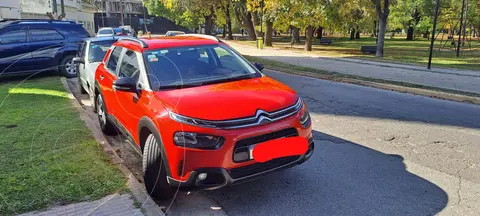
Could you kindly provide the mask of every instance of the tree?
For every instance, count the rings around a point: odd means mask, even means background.
[[[389,8],[390,4],[390,0],[372,0],[372,1],[375,5],[376,10],[379,22],[379,27],[378,38],[376,54],[377,57],[383,57],[384,55],[384,43],[385,35],[387,24],[388,17],[390,13],[390,9]]]
[[[238,23],[240,23],[245,30],[246,30],[250,40],[256,40],[256,37],[255,28],[252,21],[252,15],[250,11],[248,11],[247,7],[246,0],[232,0],[232,5],[234,10],[235,18],[236,18]]]

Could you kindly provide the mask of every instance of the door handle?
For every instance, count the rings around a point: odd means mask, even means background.
[[[102,75],[98,76],[100,77],[100,80],[104,80],[104,76]]]

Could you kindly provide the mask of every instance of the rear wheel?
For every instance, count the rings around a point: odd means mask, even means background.
[[[101,94],[99,94],[97,95],[96,104],[97,114],[99,122],[100,127],[103,133],[107,135],[115,135],[116,133],[115,127],[112,123],[108,118],[108,114],[106,108],[104,107],[106,107]]]
[[[167,176],[165,167],[167,164],[162,163],[162,159],[160,146],[157,140],[153,134],[150,134],[147,138],[145,142],[143,156],[143,160],[144,180],[146,189],[150,196],[156,198],[165,200],[170,198],[174,196],[174,191],[172,187],[171,188],[167,181]]]
[[[62,74],[64,76],[68,78],[72,78],[77,76],[76,66],[74,62],[73,61],[74,55],[66,55],[61,61],[59,67],[60,71]]]

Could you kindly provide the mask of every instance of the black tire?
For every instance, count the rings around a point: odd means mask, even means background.
[[[77,76],[77,72],[76,67],[73,62],[74,55],[68,55],[64,57],[63,58],[60,62],[59,69],[63,76],[67,77],[68,78],[73,78]]]
[[[172,198],[174,194],[174,188],[170,187],[167,181],[167,176],[165,166],[167,166],[166,164],[162,163],[162,159],[160,146],[157,140],[153,134],[150,134],[147,138],[145,142],[143,154],[143,162],[144,180],[145,186],[147,191],[150,196],[158,199],[165,200]]]
[[[81,81],[80,74],[78,77],[78,83],[79,89],[81,94],[86,94],[87,92],[83,86],[83,82]]]
[[[96,104],[97,114],[99,122],[100,127],[103,133],[107,135],[116,135],[117,133],[116,129],[112,122],[108,119],[108,114],[103,98],[101,94],[98,94],[96,98]]]

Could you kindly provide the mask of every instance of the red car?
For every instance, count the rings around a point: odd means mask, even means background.
[[[95,105],[101,128],[106,135],[116,133],[117,129],[127,136],[143,153],[143,165],[146,190],[155,198],[168,198],[178,189],[214,189],[259,177],[267,173],[299,164],[309,159],[314,149],[310,116],[302,99],[291,88],[262,74],[263,65],[257,64],[253,65],[226,44],[214,37],[203,35],[185,35],[148,39],[124,38],[114,43],[97,69],[95,76]]]

